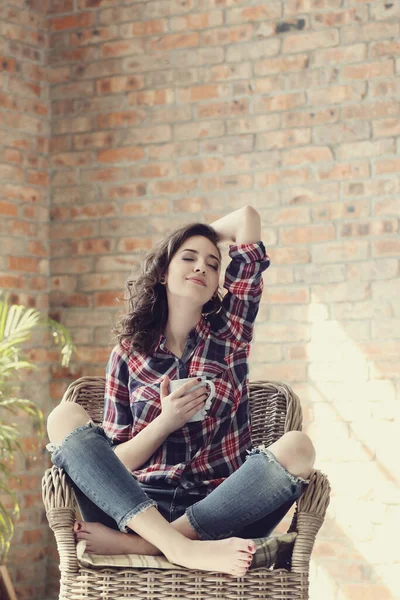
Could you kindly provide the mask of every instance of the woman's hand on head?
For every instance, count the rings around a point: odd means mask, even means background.
[[[194,386],[199,384],[198,378],[188,381],[179,388],[171,393],[169,393],[169,377],[166,375],[163,379],[160,386],[161,413],[158,418],[167,432],[171,433],[184,426],[194,414],[204,406],[208,395],[206,384],[191,391]]]

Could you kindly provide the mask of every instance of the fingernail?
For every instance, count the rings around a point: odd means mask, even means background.
[[[201,377],[199,377],[198,376],[197,381],[202,381]]]

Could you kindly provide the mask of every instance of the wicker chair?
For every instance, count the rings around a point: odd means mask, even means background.
[[[223,600],[281,599],[285,598],[307,600],[309,584],[309,563],[316,535],[322,524],[329,501],[330,488],[326,476],[318,471],[313,471],[310,484],[304,494],[299,498],[289,531],[298,531],[291,556],[282,557],[273,569],[259,568],[248,571],[244,577],[237,578],[217,572],[195,570],[142,568],[112,568],[90,569],[78,565],[75,540],[72,528],[76,517],[76,504],[73,491],[63,470],[53,466],[46,471],[42,481],[43,499],[49,524],[55,535],[60,558],[60,600],[72,600],[84,598],[111,600],[135,599],[158,600],[172,599]],[[285,432],[291,430],[302,430],[302,412],[299,399],[287,385],[277,382],[255,381],[249,383],[252,421],[253,445],[270,445]],[[70,384],[61,402],[77,402],[87,410],[94,422],[101,423],[102,419],[105,379],[101,377],[83,377]]]

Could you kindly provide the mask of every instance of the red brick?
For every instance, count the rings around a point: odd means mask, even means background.
[[[175,100],[175,91],[171,89],[157,89],[155,90],[147,90],[140,92],[133,92],[128,94],[127,101],[129,105],[138,106],[149,106],[149,107],[168,104],[172,104]]]
[[[211,27],[216,27],[222,25],[224,21],[224,15],[222,11],[210,11],[208,12],[175,17],[170,20],[170,26],[173,31],[186,31],[192,29],[207,29]]]
[[[342,76],[351,80],[358,79],[372,79],[376,77],[393,76],[394,74],[394,63],[389,60],[376,62],[353,65],[343,66],[341,72]]]
[[[147,192],[147,185],[144,183],[133,183],[131,184],[127,184],[115,187],[109,187],[105,193],[104,191],[104,196],[109,199],[124,199],[124,200],[142,196],[145,196]]]
[[[26,173],[26,183],[41,186],[45,186],[49,184],[50,179],[49,178],[49,174],[44,172],[40,172],[28,171]]]
[[[166,124],[161,124],[154,126],[149,126],[145,128],[141,129],[132,130],[129,136],[127,136],[126,141],[128,143],[137,143],[139,140],[139,144],[159,143],[170,141],[171,137],[171,126]]]
[[[116,307],[120,305],[120,302],[117,297],[121,298],[122,296],[114,292],[105,292],[101,293],[94,293],[94,307]]]
[[[143,77],[139,76],[133,75],[129,76],[112,77],[96,80],[96,90],[98,94],[112,94],[126,92],[139,89],[144,87],[144,81]]]
[[[76,32],[71,33],[69,38],[71,46],[81,46],[89,44],[94,44],[102,42],[118,37],[118,28],[116,25],[112,25],[108,27],[99,27],[82,31]]]
[[[121,127],[132,126],[142,123],[146,119],[147,113],[143,110],[128,110],[130,111],[113,112],[113,113],[98,115],[97,120],[97,124],[100,129],[113,128]]]
[[[309,326],[301,324],[292,324],[271,323],[267,324],[259,324],[257,331],[257,342],[293,342],[308,341],[310,338],[310,330]]]
[[[123,147],[116,149],[109,149],[97,152],[97,160],[104,163],[123,162],[127,161],[128,162],[137,161],[143,159],[145,155],[143,148],[139,147]]]
[[[183,34],[173,34],[164,36],[151,40],[148,47],[150,51],[166,51],[187,48],[195,47],[199,45],[199,33],[185,33]]]
[[[268,113],[278,111],[287,111],[306,104],[306,97],[304,93],[294,93],[290,94],[280,94],[276,95],[271,98],[255,98],[253,102],[254,110],[255,113]]]
[[[365,41],[369,43],[374,40],[383,39],[396,39],[398,32],[397,23],[379,22],[372,22],[361,24],[357,26],[343,28],[341,35],[341,43],[345,45],[355,42],[360,42]]]
[[[281,131],[276,131],[256,134],[256,145],[257,149],[266,149],[270,150],[272,149],[293,147],[300,144],[302,151],[307,152],[307,148],[303,145],[311,141],[311,130],[302,128],[303,129],[292,129]],[[286,153],[282,156],[287,157]]]
[[[277,264],[288,264],[305,263],[310,262],[311,258],[311,254],[309,248],[289,247],[277,247],[271,248],[268,252],[272,261]]]
[[[281,56],[264,59],[254,62],[254,73],[258,76],[283,73],[302,70],[306,68],[308,59],[308,54],[297,54],[290,56]]]
[[[338,231],[340,236],[346,237],[363,236],[370,236],[390,234],[396,233],[398,229],[398,224],[397,219],[387,219],[383,220],[375,220],[367,222],[366,221],[346,223],[340,226]]]
[[[98,182],[96,181],[109,182],[122,181],[127,179],[126,169],[123,167],[111,167],[107,168],[101,168],[87,169],[81,173],[81,179],[84,184]]]
[[[78,150],[86,148],[100,148],[102,149],[109,146],[113,146],[116,142],[117,138],[117,133],[115,132],[107,131],[103,132],[99,131],[94,133],[78,134],[73,136],[73,144],[74,148]]]
[[[112,247],[112,241],[108,239],[85,239],[87,240],[74,241],[72,245],[72,250],[74,254],[84,255],[89,254],[98,254],[107,253],[111,251]]]
[[[313,67],[322,66],[323,68],[326,64],[333,63],[337,65],[341,63],[345,63],[360,62],[367,58],[368,51],[366,43],[356,43],[351,45],[334,48],[323,49],[319,48],[315,50],[313,58]]]
[[[0,273],[0,287],[6,289],[25,289],[26,286],[25,277],[6,274],[4,273]]]
[[[85,13],[81,13],[52,19],[49,22],[50,29],[55,32],[58,31],[63,31],[68,29],[83,28],[92,26],[94,24],[95,16],[94,12],[89,12]]]
[[[11,270],[27,272],[37,272],[39,267],[39,259],[30,257],[26,257],[8,256],[8,268]]]
[[[373,214],[381,216],[381,215],[397,217],[400,213],[400,198],[389,198],[378,201],[373,204]]]
[[[115,58],[123,56],[127,56],[144,53],[146,48],[146,41],[143,39],[134,39],[132,40],[119,40],[115,42],[110,42],[105,44],[101,46],[100,53],[101,57],[105,59],[110,58]]]
[[[249,41],[252,36],[252,25],[241,25],[236,27],[216,28],[201,34],[201,46],[209,46],[240,43],[240,42]]]
[[[17,216],[18,214],[18,206],[15,205],[11,203],[7,202],[0,201],[0,213],[1,215],[10,216]]]
[[[373,252],[373,256],[399,256],[400,252],[400,240],[396,238],[391,239],[387,239],[375,240],[372,242]]]
[[[308,303],[310,298],[308,288],[296,286],[283,288],[274,286],[275,287],[268,287],[264,292],[267,302],[274,304],[274,303],[279,304],[284,303],[295,304]]]
[[[180,125],[174,125],[173,131],[174,131],[174,140],[189,140],[207,137],[218,137],[224,134],[224,121],[202,121],[204,122],[187,123]]]
[[[311,209],[314,220],[326,220],[328,221],[340,219],[355,219],[359,217],[365,217],[370,215],[370,202],[367,200],[362,200],[360,201],[351,201],[343,202],[337,201],[329,203],[325,203]]]
[[[375,160],[375,171],[376,175],[381,175],[387,173],[395,175],[400,171],[400,157],[399,159],[395,159]]]
[[[191,180],[184,179],[173,181],[161,181],[153,182],[150,186],[152,193],[157,194],[179,194],[186,193],[194,189],[197,185],[197,180],[189,179]]]
[[[42,242],[38,240],[33,241],[33,240],[28,242],[27,251],[28,249],[29,254],[36,254],[37,256],[46,257],[48,256],[48,251],[46,245]]]
[[[203,85],[181,89],[177,91],[177,102],[180,103],[196,102],[211,99],[225,97],[230,95],[230,86],[223,84],[207,84]]]
[[[320,242],[333,240],[336,236],[336,231],[334,225],[307,225],[309,226],[300,227],[282,228],[280,232],[280,241],[284,244],[288,244],[299,243],[299,244]]]
[[[282,7],[277,3],[271,3],[271,5],[267,5],[263,4],[241,8],[227,9],[227,23],[232,24],[253,21],[266,21],[278,19],[282,16]]]
[[[224,169],[225,164],[223,160],[218,158],[214,158],[210,157],[205,159],[195,159],[188,161],[183,161],[180,166],[180,169],[183,174],[188,174],[208,172],[219,172]]]
[[[314,50],[322,47],[337,46],[339,43],[339,32],[335,29],[327,30],[299,35],[286,35],[283,41],[282,51],[284,54],[298,52]]]
[[[374,42],[369,44],[370,50],[369,49],[370,57],[372,58],[389,56],[390,57],[396,54],[400,54],[400,41],[393,39],[392,40],[388,39],[381,42]]]
[[[130,23],[128,26],[129,30],[122,32],[125,34],[135,35],[140,36],[153,35],[162,33],[166,32],[168,28],[166,20],[156,19],[146,21]]]
[[[222,102],[210,103],[195,107],[199,119],[208,118],[212,118],[223,117],[228,118],[247,114],[249,107],[249,102],[246,98],[229,102]]]

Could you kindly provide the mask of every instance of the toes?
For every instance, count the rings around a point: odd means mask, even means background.
[[[248,551],[252,552],[254,554],[256,551],[256,545],[254,541],[252,540],[247,540],[248,544]]]
[[[247,570],[247,568],[237,567],[237,569],[236,567],[232,573],[232,575],[233,575],[237,577],[242,577],[246,574]]]
[[[82,521],[76,521],[74,524],[73,528],[74,532],[78,532],[82,527]]]
[[[236,563],[237,564],[241,566],[244,564],[247,564],[252,561],[253,556],[248,554],[242,553],[238,556]]]
[[[75,539],[77,539],[79,541],[83,539],[89,539],[90,533],[81,531],[75,534]]]

